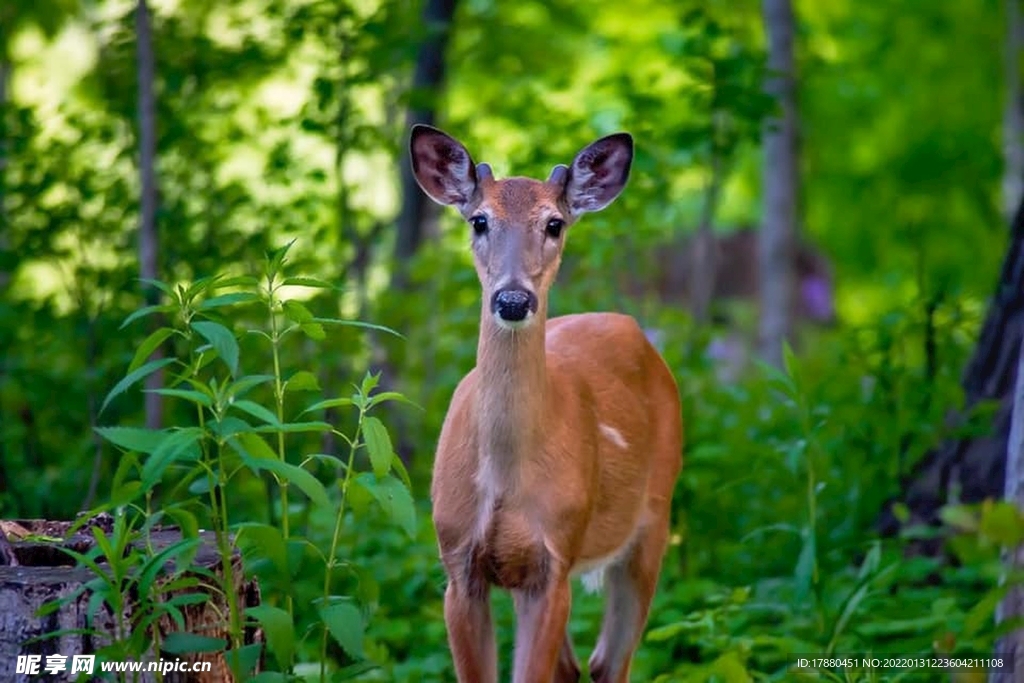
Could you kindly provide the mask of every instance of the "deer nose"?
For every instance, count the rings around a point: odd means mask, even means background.
[[[536,312],[537,308],[537,298],[532,292],[519,288],[510,288],[497,291],[492,300],[492,311],[503,320],[510,322],[516,322],[524,320],[528,314]]]

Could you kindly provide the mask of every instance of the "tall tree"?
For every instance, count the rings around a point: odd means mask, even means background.
[[[1020,66],[1021,53],[1024,48],[1024,21],[1019,0],[1005,0],[1006,11],[1005,78],[1006,92],[1004,105],[1003,130],[1004,171],[1002,185],[1002,205],[1007,222],[1011,220],[1015,209],[1024,193],[1024,94],[1021,81]]]
[[[991,432],[967,438],[949,439],[921,459],[907,478],[900,498],[910,510],[912,523],[937,523],[939,509],[947,503],[951,490],[959,490],[959,500],[969,503],[1002,496],[1005,484],[1006,455],[1013,407],[1012,395],[1024,329],[1024,199],[1021,200],[1013,221],[1009,244],[994,295],[990,301],[977,343],[962,380],[965,397],[965,414],[986,401],[996,401],[997,407]],[[896,533],[901,525],[890,502],[880,519],[880,529],[887,534]]]
[[[137,103],[139,158],[139,169],[141,185],[140,208],[140,220],[138,237],[139,270],[141,278],[151,280],[158,278],[158,264],[159,242],[157,223],[156,135],[155,60],[152,33],[152,17],[146,0],[138,0],[135,16],[137,48]],[[155,429],[160,427],[162,406],[160,394],[150,391],[145,395],[145,418],[147,426]],[[147,306],[158,304],[159,291],[154,287],[144,283],[143,290]],[[149,389],[159,388],[164,381],[158,371],[147,378],[146,384]]]
[[[1024,354],[1018,346],[1017,374],[1014,391],[1011,423],[1006,452],[1005,479],[1005,500],[1024,511]],[[1024,617],[1024,588],[1016,584],[1007,592],[997,610],[996,616],[997,624]],[[995,655],[1011,661],[1020,661],[1024,651],[1024,629],[1017,628],[997,641]],[[1005,549],[1004,556],[1007,572],[1018,572],[1024,565],[1024,544]],[[1009,683],[1015,679],[1015,673],[998,671],[990,675],[990,683]]]
[[[456,0],[426,0],[423,17],[428,33],[418,51],[411,87],[411,95],[406,117],[406,132],[415,124],[434,124],[436,119],[436,100],[445,80],[445,55],[457,4]],[[419,189],[414,178],[408,154],[400,154],[400,163],[402,205],[398,220],[394,254],[396,265],[393,277],[400,286],[404,281],[404,264],[415,254],[424,237],[425,227],[430,219],[432,204]]]
[[[760,238],[760,260],[761,298],[759,332],[759,353],[766,362],[781,366],[783,344],[791,332],[793,257],[797,219],[798,193],[798,119],[794,51],[794,14],[790,0],[763,0],[763,17],[768,39],[768,75],[765,89],[777,101],[777,113],[766,118],[764,131],[763,202],[763,222]]]

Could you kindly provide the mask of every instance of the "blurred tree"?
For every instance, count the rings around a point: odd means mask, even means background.
[[[777,114],[766,119],[764,136],[763,187],[764,205],[760,244],[760,289],[759,350],[763,360],[781,367],[783,345],[792,333],[793,256],[795,247],[798,216],[799,166],[797,91],[793,41],[796,28],[791,0],[763,0],[764,20],[768,41],[768,79],[765,88],[776,98]]]
[[[1005,81],[1006,89],[1004,106],[1003,129],[1004,164],[1002,187],[1002,206],[1007,222],[1011,220],[1015,209],[1024,194],[1024,94],[1021,81],[1020,62],[1024,48],[1024,20],[1021,9],[1021,0],[1005,0],[1006,22],[1005,59]]]
[[[416,124],[435,125],[437,117],[437,103],[442,94],[446,68],[446,53],[457,4],[456,0],[427,0],[423,12],[423,24],[427,31],[418,50],[408,100],[403,140],[407,139],[409,130]],[[417,185],[412,173],[410,157],[404,150],[399,159],[400,176],[401,208],[397,221],[392,276],[392,288],[403,290],[408,280],[408,262],[414,255],[428,230],[428,223],[437,218],[437,210]]]
[[[137,93],[138,157],[140,181],[140,221],[138,233],[139,273],[143,281],[153,281],[159,279],[159,234],[157,226],[157,212],[158,196],[156,170],[156,96],[154,91],[156,80],[156,71],[150,11],[146,0],[138,0],[135,11],[135,21],[137,64]],[[152,430],[161,427],[162,396],[154,391],[164,385],[163,372],[157,371],[146,378],[145,413],[145,425]],[[159,304],[159,289],[144,282],[142,286],[145,305],[154,306]],[[155,350],[154,357],[160,358],[160,350]],[[153,325],[158,326],[159,322],[154,321]]]
[[[1015,387],[1010,400],[1012,404],[1010,425],[1005,456],[1005,500],[1024,513],[1024,346],[1018,346]],[[1011,587],[1003,598],[996,613],[996,624],[1019,622],[1024,616],[1024,587],[1017,585]],[[1000,639],[997,643],[994,655],[1012,662],[1020,662],[1024,656],[1024,629],[1015,628]],[[1014,574],[1024,567],[1024,543],[1004,548],[1003,557],[1007,574]],[[996,671],[989,678],[989,683],[1010,683],[1017,678],[1012,671]]]

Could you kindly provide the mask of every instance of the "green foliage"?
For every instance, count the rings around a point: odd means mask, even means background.
[[[287,247],[269,253],[262,277],[212,277],[174,286],[153,282],[173,303],[145,308],[127,317],[127,324],[162,312],[175,325],[154,330],[147,338],[171,341],[175,354],[153,361],[136,355],[135,366],[107,395],[103,408],[148,376],[163,369],[167,386],[149,389],[181,405],[190,417],[172,428],[100,427],[96,432],[125,452],[106,508],[115,512],[111,538],[94,528],[96,545],[89,554],[66,551],[98,576],[63,603],[88,590],[92,613],[105,604],[118,621],[114,633],[115,659],[142,655],[154,644],[156,620],[169,613],[180,630],[159,645],[172,652],[187,653],[228,650],[228,660],[240,676],[247,677],[259,654],[243,644],[243,628],[255,621],[265,633],[268,659],[282,672],[290,674],[300,656],[320,663],[320,680],[336,679],[349,663],[364,664],[365,621],[373,614],[374,579],[343,551],[352,543],[350,516],[374,517],[373,508],[411,537],[416,534],[417,516],[407,473],[394,454],[386,426],[370,412],[387,402],[405,401],[399,393],[376,391],[378,377],[367,374],[351,396],[309,402],[308,396],[321,391],[314,375],[305,369],[285,375],[280,358],[282,349],[301,333],[314,340],[326,339],[325,327],[351,328],[368,327],[358,322],[314,317],[299,300],[282,296],[287,287],[325,287],[318,281],[286,276]],[[185,625],[180,609],[193,595],[161,596],[199,583],[196,576],[210,573],[190,564],[200,540],[199,527],[212,529],[224,573],[214,591],[228,600],[230,642],[209,642],[210,638],[179,632]],[[241,550],[246,574],[259,579],[264,604],[243,610],[237,603],[231,555]],[[343,406],[355,412],[351,435],[305,415]],[[164,549],[153,548],[150,532],[163,521],[179,525],[184,538]],[[343,440],[348,448],[346,459],[305,450],[326,432]],[[270,507],[261,514],[242,502],[260,488]],[[260,345],[269,374],[245,374],[244,367],[259,359]],[[131,595],[138,595],[142,608],[132,611],[130,624],[123,623]],[[357,579],[350,591],[338,592],[345,576]],[[259,340],[259,346],[242,348],[239,337]],[[311,602],[307,596],[315,579],[322,588]],[[252,309],[263,311],[264,323],[253,325]],[[142,347],[154,352],[159,345],[145,342]],[[332,643],[342,649],[337,655],[328,650]]]
[[[682,311],[626,296],[614,274],[643,270],[636,256],[697,226],[716,154],[721,156],[720,228],[758,221],[761,170],[757,136],[768,108],[761,90],[764,44],[759,2],[459,2],[442,93],[408,89],[419,42],[434,29],[420,20],[423,2],[252,1],[155,3],[160,259],[159,303],[143,308],[137,273],[136,46],[131,3],[16,2],[0,7],[0,61],[12,63],[10,99],[0,107],[0,516],[66,518],[87,507],[115,511],[116,527],[101,542],[115,553],[90,586],[96,607],[143,596],[137,623],[120,624],[109,656],[148,648],[146,619],[178,615],[189,598],[166,597],[189,578],[158,564],[145,539],[156,524],[176,524],[186,532],[179,557],[189,561],[200,528],[213,529],[220,553],[242,550],[246,575],[260,580],[265,604],[229,614],[237,669],[258,653],[237,648],[241,627],[258,621],[268,636],[268,665],[298,677],[427,682],[452,680],[441,609],[444,586],[426,495],[433,448],[454,386],[474,362],[480,299],[464,227],[446,213],[408,267],[409,286],[392,289],[392,238],[406,105],[438,105],[440,121],[501,174],[542,175],[598,135],[629,129],[638,143],[629,189],[615,205],[570,230],[562,276],[552,292],[551,311],[622,310],[664,333],[666,358],[681,386],[687,428],[686,465],[674,500],[673,539],[633,680],[794,680],[793,653],[988,651],[998,582],[997,546],[1020,538],[1020,519],[1001,505],[953,506],[943,513],[946,525],[882,543],[873,529],[878,510],[918,459],[947,436],[988,430],[991,405],[951,427],[945,415],[962,404],[959,379],[1006,242],[998,206],[1001,18],[993,1],[916,3],[797,2],[803,229],[832,259],[837,273],[840,327],[805,334],[785,374],[762,372],[725,385],[702,350],[716,329],[695,329]],[[577,592],[570,627],[583,660],[596,638],[602,602]],[[955,564],[907,556],[916,539],[951,533]],[[507,673],[512,645],[511,604],[496,599],[502,670]],[[143,428],[143,390],[164,397],[162,429]],[[185,634],[160,643],[175,652],[222,647]],[[363,378],[350,395],[336,395],[352,378]],[[833,673],[805,673],[810,680],[838,680]]]

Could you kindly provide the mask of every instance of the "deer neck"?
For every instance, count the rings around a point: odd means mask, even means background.
[[[500,328],[485,304],[482,317],[477,358],[479,380],[477,384],[478,432],[482,460],[481,477],[492,482],[501,482],[501,488],[518,480],[520,466],[540,451],[548,386],[545,343],[546,312],[542,303],[531,326],[521,330],[511,331]],[[480,481],[489,488],[497,486]]]

